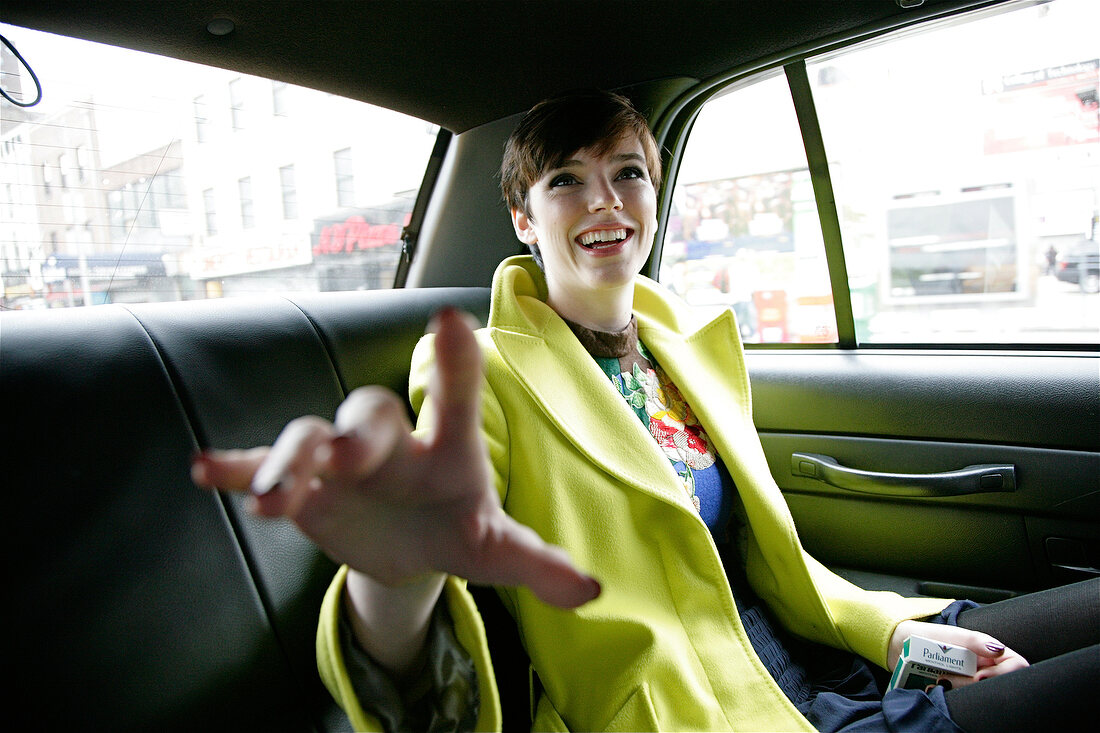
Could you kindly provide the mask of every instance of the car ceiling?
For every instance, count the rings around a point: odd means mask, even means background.
[[[917,8],[905,9],[895,0],[424,0],[173,0],[169,2],[137,2],[130,0],[2,0],[0,21],[11,24],[142,50],[289,82],[399,110],[458,132],[522,111],[539,99],[564,90],[585,87],[617,89],[673,77],[704,80],[763,59],[776,58],[796,50],[970,6],[992,4],[973,0],[927,0]],[[235,30],[221,37],[206,30],[214,19],[231,19]]]

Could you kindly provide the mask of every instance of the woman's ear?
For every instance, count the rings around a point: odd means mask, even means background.
[[[533,219],[525,212],[518,209],[511,209],[511,217],[516,234],[520,241],[528,245],[536,245],[538,242],[537,234],[533,226]]]

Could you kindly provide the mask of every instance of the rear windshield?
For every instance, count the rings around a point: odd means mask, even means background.
[[[248,294],[392,288],[403,230],[439,128],[428,123],[367,104],[271,80],[0,24],[0,31],[19,52],[41,83],[41,103],[26,108],[0,100],[0,308],[31,309],[213,298]],[[31,102],[38,95],[34,78],[5,45],[2,60],[2,87],[13,99]]]

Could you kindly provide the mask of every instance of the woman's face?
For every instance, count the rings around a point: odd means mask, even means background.
[[[527,212],[512,211],[517,236],[526,244],[537,244],[541,252],[552,305],[568,299],[577,304],[590,303],[593,292],[630,285],[648,258],[656,232],[656,196],[648,174],[643,147],[634,134],[627,134],[606,153],[597,156],[588,148],[575,152],[560,166],[549,170],[529,188]]]

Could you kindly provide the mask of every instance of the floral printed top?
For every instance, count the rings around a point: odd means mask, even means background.
[[[733,484],[704,429],[680,392],[637,337],[636,319],[624,331],[616,333],[598,332],[570,323],[571,328],[648,430],[671,463],[692,502],[718,542],[726,540],[725,525],[729,517]]]

